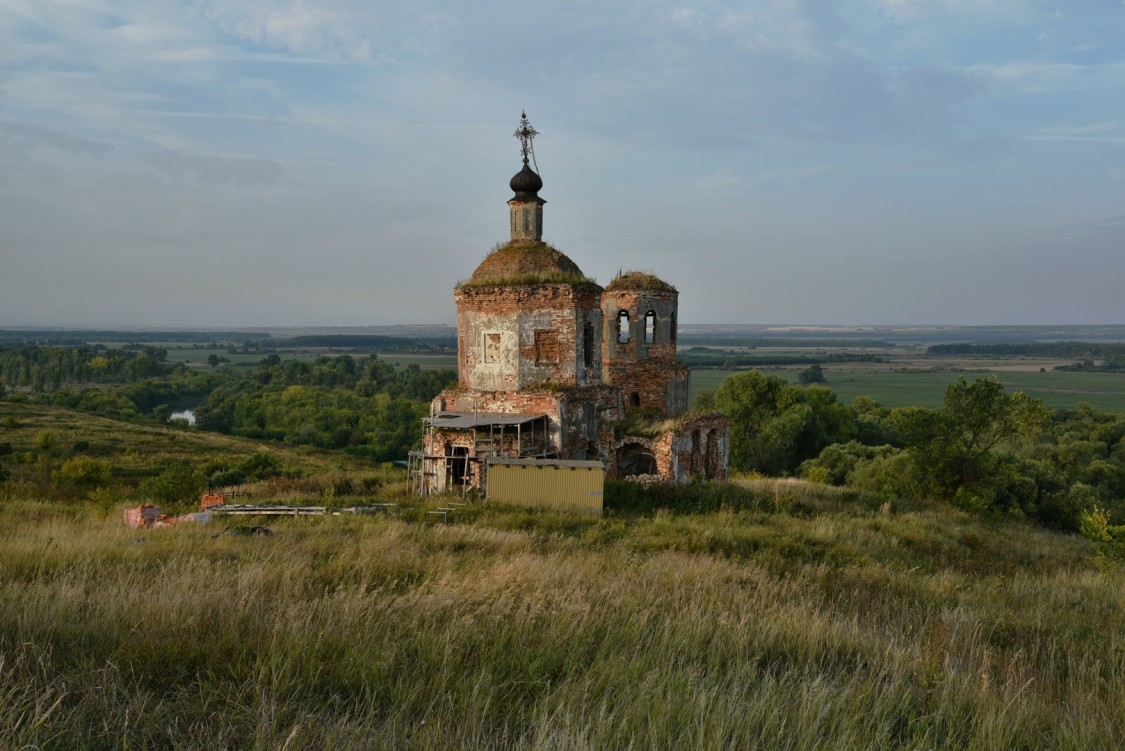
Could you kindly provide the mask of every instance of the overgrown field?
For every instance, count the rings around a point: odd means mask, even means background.
[[[270,535],[245,535],[226,522],[135,532],[88,506],[10,499],[0,505],[0,748],[526,749],[781,748],[1117,749],[1125,746],[1125,598],[1121,565],[1085,540],[1010,522],[993,522],[924,503],[896,508],[853,492],[791,481],[752,482],[747,501],[713,514],[619,513],[601,519],[541,515],[477,503],[459,511],[451,525],[427,525],[419,507],[392,517],[326,517],[276,521]]]

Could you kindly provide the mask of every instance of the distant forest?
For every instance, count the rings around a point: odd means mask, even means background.
[[[959,343],[931,345],[927,349],[927,354],[940,355],[997,355],[1034,356],[1081,359],[1088,358],[1108,358],[1125,356],[1125,343],[1113,343],[1070,341],[1053,342],[1001,343],[984,344]]]
[[[681,334],[679,338],[680,343],[711,347],[738,348],[780,347],[823,348],[829,347],[869,348],[887,349],[895,347],[895,343],[880,339],[813,338],[721,337],[711,335]]]
[[[299,347],[360,348],[367,350],[394,352],[412,352],[443,351],[456,347],[456,341],[453,337],[446,339],[422,339],[376,335],[342,334],[332,334],[330,335],[305,335],[279,340],[280,346]]]

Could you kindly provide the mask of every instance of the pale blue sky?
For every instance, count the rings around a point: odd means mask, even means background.
[[[684,322],[831,324],[1125,323],[1125,1],[920,0],[709,2],[471,2],[336,0],[0,0],[0,325],[183,326],[351,325],[454,322],[451,290],[507,232],[508,179],[521,167],[513,132],[524,107],[537,130],[547,238],[603,284],[622,268],[651,270],[680,287]]]

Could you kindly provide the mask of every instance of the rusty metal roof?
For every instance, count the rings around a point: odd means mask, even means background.
[[[463,429],[479,427],[496,426],[523,425],[536,420],[546,419],[546,414],[530,414],[458,412],[442,412],[425,419],[428,424],[437,428],[446,428]]]
[[[605,465],[601,462],[596,460],[569,460],[501,457],[490,457],[486,459],[487,465],[545,466],[543,467],[604,469]]]

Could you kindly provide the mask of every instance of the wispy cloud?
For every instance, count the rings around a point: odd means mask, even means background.
[[[150,165],[159,173],[169,178],[211,186],[259,187],[275,185],[280,182],[282,171],[281,165],[273,160],[238,156],[225,156],[213,154],[196,154],[167,149],[152,149],[142,154],[142,159]]]
[[[20,142],[31,145],[42,146],[72,154],[97,156],[107,154],[113,150],[112,144],[96,141],[34,124],[0,121],[0,133]]]
[[[1059,125],[1047,127],[1020,137],[1023,141],[1067,141],[1113,143],[1125,143],[1125,131],[1119,122],[1103,122],[1084,125]]]
[[[850,315],[829,292],[846,284],[911,318],[909,296],[892,299],[949,247],[970,248],[981,269],[1000,268],[997,247],[1048,227],[1079,227],[1091,216],[1116,216],[1125,132],[1125,11],[1119,1],[891,0],[827,3],[808,0],[619,0],[612,3],[502,0],[472,6],[450,0],[182,0],[170,3],[109,0],[0,0],[0,247],[25,259],[20,286],[48,291],[55,308],[81,312],[81,287],[61,283],[55,268],[78,257],[146,269],[104,299],[130,301],[132,290],[166,274],[166,264],[145,265],[146,251],[158,244],[165,259],[238,256],[243,268],[275,267],[275,286],[309,289],[305,310],[333,321],[381,317],[367,304],[342,308],[345,300],[394,299],[406,318],[427,317],[451,284],[431,269],[449,267],[469,243],[485,248],[505,231],[504,185],[518,164],[510,134],[521,106],[544,133],[540,157],[550,186],[551,237],[562,245],[631,248],[636,226],[658,226],[644,252],[672,259],[700,232],[710,239],[677,280],[699,318],[785,317],[789,299],[803,318]],[[785,280],[794,251],[832,272],[821,287],[807,277],[763,311],[742,308],[743,257],[713,255],[744,242],[747,232],[759,240],[753,273]],[[265,292],[224,319],[271,318],[287,312]],[[37,301],[0,274],[0,319]],[[592,208],[590,194],[635,196],[633,218]],[[1022,295],[995,292],[974,310],[1018,308]],[[1125,261],[1099,254],[1098,278],[1122,278]],[[884,260],[876,269],[838,260],[867,257]],[[407,245],[435,263],[399,258]],[[742,201],[761,210],[732,211]]]
[[[838,169],[837,165],[828,162],[804,167],[785,169],[773,169],[762,172],[760,176],[764,181],[782,181],[788,183],[795,183],[832,172]]]

